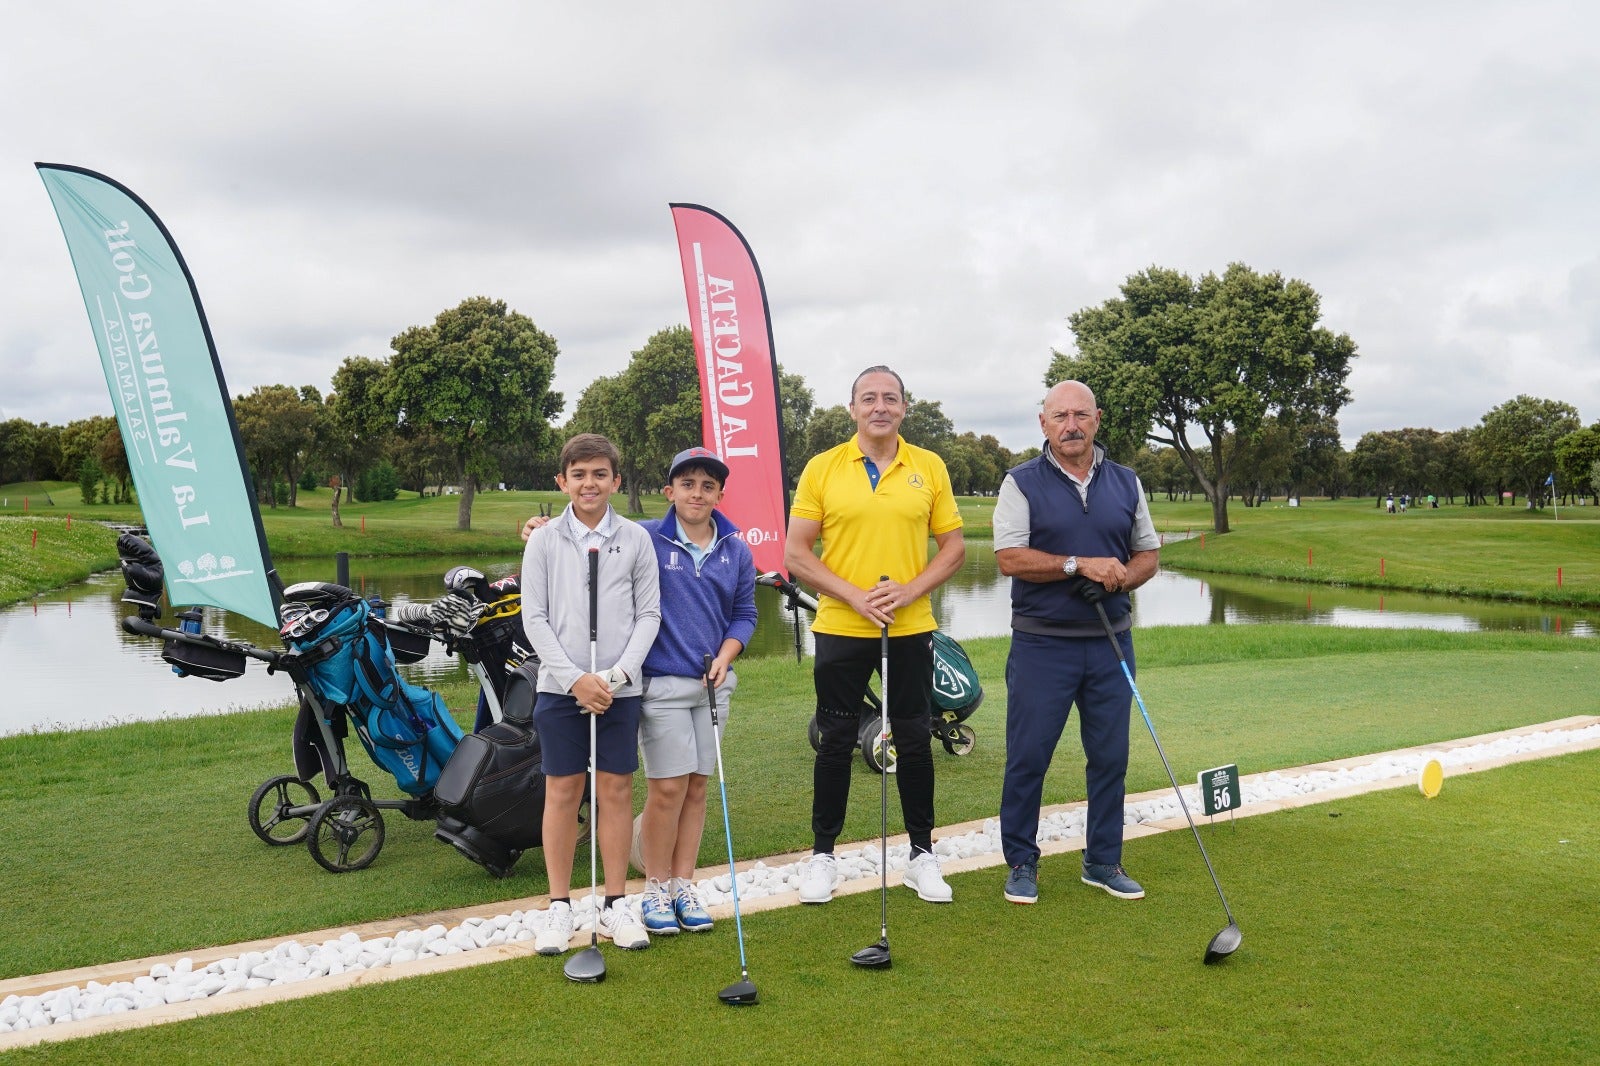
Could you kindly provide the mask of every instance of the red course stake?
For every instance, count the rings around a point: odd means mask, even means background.
[[[1380,577],[1385,576],[1385,559],[1382,557],[1380,557]]]

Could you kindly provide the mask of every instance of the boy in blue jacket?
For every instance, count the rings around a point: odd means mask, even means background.
[[[648,879],[640,910],[645,928],[652,934],[708,931],[713,924],[690,879],[697,863],[705,816],[707,782],[716,765],[716,746],[706,688],[708,678],[716,690],[719,723],[725,727],[737,678],[730,666],[754,634],[757,617],[754,561],[737,528],[717,509],[729,469],[712,451],[696,446],[673,458],[664,492],[671,507],[662,519],[640,522],[655,547],[661,590],[662,623],[657,638],[643,662],[644,692],[640,736],[648,789],[641,826],[641,849]],[[708,674],[704,656],[713,656]]]

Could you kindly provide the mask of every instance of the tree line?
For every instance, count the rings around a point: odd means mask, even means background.
[[[1473,506],[1523,497],[1532,507],[1600,492],[1600,422],[1585,428],[1571,404],[1521,395],[1485,412],[1478,425],[1448,432],[1411,428],[1366,433],[1349,452],[1342,447],[1336,414],[1351,398],[1345,382],[1358,349],[1350,337],[1320,326],[1320,297],[1307,283],[1237,264],[1198,279],[1158,266],[1128,277],[1117,296],[1069,316],[1076,350],[1052,353],[1043,384],[1074,378],[1092,387],[1105,414],[1100,439],[1115,457],[1136,468],[1149,494],[1209,499],[1216,530],[1226,533],[1230,498],[1250,506],[1275,496],[1434,495]],[[691,331],[677,324],[649,336],[620,373],[595,379],[584,389],[565,425],[555,423],[566,402],[552,387],[559,348],[555,339],[500,300],[475,296],[394,337],[387,357],[348,356],[335,372],[326,395],[314,385],[262,385],[232,401],[242,444],[263,506],[296,506],[299,489],[331,485],[335,525],[340,500],[390,500],[400,492],[459,491],[458,527],[469,528],[473,499],[485,487],[549,488],[561,442],[574,432],[604,432],[620,445],[631,509],[663,482],[671,455],[700,441],[701,397]],[[16,419],[0,423],[0,481],[77,480],[87,501],[128,502],[133,490],[115,419],[97,415],[59,427]],[[1011,452],[993,436],[958,431],[938,401],[912,398],[901,435],[943,456],[958,494],[993,493],[1010,467],[1038,452]],[[808,458],[848,438],[855,427],[843,402],[820,408],[803,377],[778,368],[787,478],[792,486]]]

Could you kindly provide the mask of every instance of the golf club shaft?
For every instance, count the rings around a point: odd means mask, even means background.
[[[882,690],[880,704],[880,732],[878,758],[880,773],[880,809],[881,933],[883,940],[887,942],[887,788],[889,745],[888,739],[889,675],[889,628],[886,624],[881,627],[881,647],[880,684]]]
[[[710,676],[712,657],[706,654],[703,659],[706,688],[712,722],[725,833],[728,854],[729,870],[742,977],[748,980],[748,972],[737,884],[737,879],[731,833],[726,783],[722,754],[715,688]]]
[[[591,905],[594,911],[594,925],[591,935],[591,947],[597,946],[600,914],[596,852],[596,842],[599,834],[597,820],[598,793],[597,780],[597,714],[589,712],[590,765],[589,770],[590,810]],[[597,621],[599,548],[590,548],[588,553],[590,645],[590,673],[597,674],[597,654],[598,632]]]
[[[1094,605],[1116,655],[1133,696],[1143,718],[1190,829],[1193,835],[1230,924],[1235,923],[1224,893],[1205,848],[1202,840],[1156,732],[1155,728],[1137,687],[1131,671],[1101,602]]]

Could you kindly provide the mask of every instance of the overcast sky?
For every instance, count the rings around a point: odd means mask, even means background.
[[[33,161],[76,164],[111,175],[148,201],[174,235],[197,281],[232,393],[269,383],[328,385],[345,356],[386,356],[391,337],[474,294],[502,298],[559,340],[557,383],[570,404],[593,377],[616,372],[654,330],[688,320],[668,202],[702,202],[740,226],[764,270],[779,361],[813,386],[819,406],[843,401],[860,367],[890,362],[920,399],[939,400],[959,430],[992,433],[1013,449],[1036,443],[1035,411],[1052,348],[1072,347],[1067,315],[1113,296],[1126,276],[1156,264],[1197,275],[1238,261],[1306,280],[1323,296],[1323,324],[1359,345],[1341,426],[1348,445],[1366,431],[1416,426],[1455,430],[1518,393],[1572,402],[1587,424],[1600,416],[1600,6],[1575,2],[1241,3],[532,3],[89,3],[10,4],[0,47],[0,417],[59,423],[112,410],[64,241]]]

